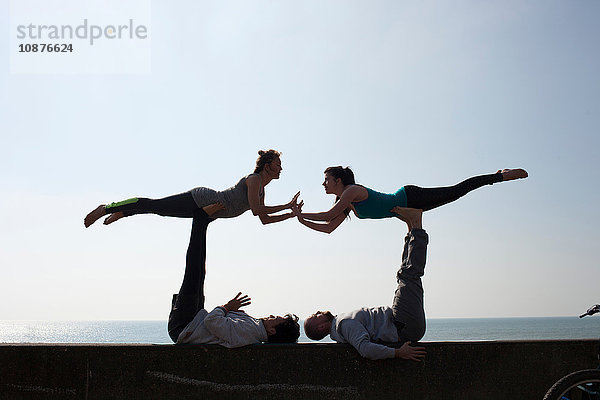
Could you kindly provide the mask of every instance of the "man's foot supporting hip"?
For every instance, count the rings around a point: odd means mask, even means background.
[[[402,207],[396,206],[391,211],[395,213],[397,217],[406,223],[409,231],[410,232],[413,228],[422,229],[422,216],[423,210],[419,209]]]

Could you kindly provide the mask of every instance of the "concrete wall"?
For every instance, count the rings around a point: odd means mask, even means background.
[[[216,346],[132,345],[84,345],[0,344],[0,399],[308,399],[487,399],[541,399],[546,390],[563,375],[578,369],[591,368],[597,366],[598,340],[579,340],[574,341],[529,341],[437,343],[425,343],[428,353],[426,361],[420,363],[402,360],[369,361],[361,358],[351,346],[336,344],[258,345],[237,349],[227,349]]]

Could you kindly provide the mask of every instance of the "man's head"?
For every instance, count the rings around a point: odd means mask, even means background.
[[[297,316],[292,314],[288,314],[284,317],[271,315],[271,316],[261,319],[262,321],[268,336],[267,343],[296,343],[300,335],[300,329]]]
[[[321,340],[330,333],[331,327],[331,323],[335,317],[328,311],[317,311],[316,313],[310,316],[305,320],[304,325],[304,329],[307,336],[308,337],[313,340]]]

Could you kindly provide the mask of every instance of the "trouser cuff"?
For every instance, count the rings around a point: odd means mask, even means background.
[[[428,244],[429,240],[427,232],[424,229],[420,228],[412,228],[407,234],[405,238],[405,242],[407,242],[413,239],[424,241],[426,245]]]

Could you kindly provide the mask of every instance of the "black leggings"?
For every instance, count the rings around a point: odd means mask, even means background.
[[[192,230],[186,256],[186,266],[183,281],[179,293],[173,296],[171,311],[169,316],[168,327],[169,336],[175,343],[179,335],[183,330],[193,319],[199,310],[204,308],[204,300],[205,300],[203,288],[205,278],[206,242],[207,225],[212,221],[203,209],[197,208],[193,215]]]
[[[199,209],[194,200],[190,192],[187,192],[159,199],[139,198],[134,198],[116,203],[112,203],[105,206],[106,213],[110,213],[123,212],[124,216],[128,216],[138,214],[148,214],[148,213],[171,217],[193,218],[195,212]]]
[[[470,192],[485,185],[501,182],[503,178],[501,173],[495,174],[481,175],[470,178],[456,185],[447,187],[423,188],[411,185],[404,186],[407,199],[407,207],[410,208],[422,209],[424,212],[438,207],[456,200]]]

